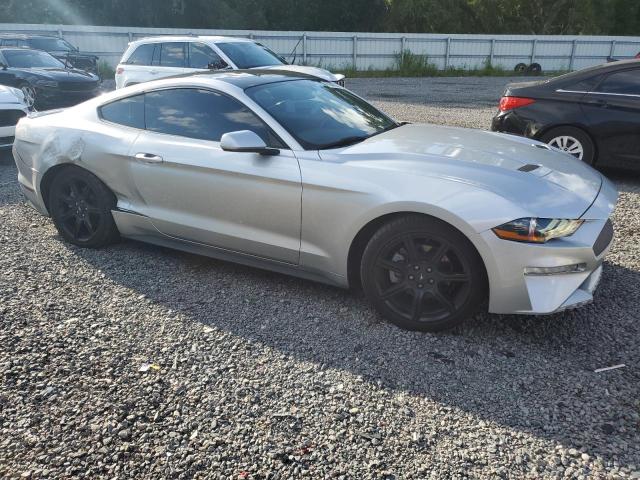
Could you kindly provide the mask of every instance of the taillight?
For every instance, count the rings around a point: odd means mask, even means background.
[[[120,74],[124,73],[124,68],[122,67],[118,67],[116,71],[116,74]]]
[[[499,104],[499,110],[503,112],[517,108],[523,107],[532,104],[536,101],[533,99],[521,97],[502,97]]]

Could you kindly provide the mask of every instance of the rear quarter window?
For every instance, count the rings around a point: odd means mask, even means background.
[[[137,47],[127,60],[125,63],[133,65],[151,65],[155,46],[155,44],[144,44]]]
[[[106,104],[99,108],[99,116],[104,120],[113,123],[141,129],[145,129],[144,106],[144,94],[128,97]]]

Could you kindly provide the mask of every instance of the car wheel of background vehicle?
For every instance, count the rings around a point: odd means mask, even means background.
[[[375,233],[365,248],[361,265],[361,278],[364,292],[379,312],[390,321],[404,329],[424,331],[437,331],[453,327],[476,312],[486,296],[486,275],[482,261],[472,245],[462,234],[442,221],[430,217],[418,215],[408,215],[389,222]]]
[[[52,181],[49,191],[49,199],[48,208],[54,223],[61,236],[67,241],[78,246],[93,248],[99,248],[117,241],[119,234],[111,212],[116,207],[116,199],[114,195],[97,177],[85,170],[71,167],[61,170]]]
[[[36,91],[34,87],[27,83],[22,83],[19,87],[23,94],[25,103],[29,109],[34,108],[36,101]]]
[[[542,73],[542,68],[540,64],[536,63],[533,63],[527,67],[526,70],[527,73],[535,75],[538,75]]]
[[[518,73],[522,73],[526,71],[527,67],[527,65],[523,63],[519,63],[515,66],[514,71]]]
[[[555,128],[542,135],[541,140],[551,146],[566,152],[592,166],[595,160],[595,150],[594,145],[590,137],[583,130],[573,127],[568,126]]]

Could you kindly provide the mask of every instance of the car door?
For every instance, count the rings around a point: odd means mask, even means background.
[[[629,162],[640,163],[640,69],[634,68],[610,73],[591,91],[583,99],[583,107],[590,124],[590,131],[595,138],[599,153],[598,162],[616,164],[629,165]]]
[[[154,51],[152,66],[148,71],[153,79],[163,78],[175,75],[183,74],[189,71],[187,60],[188,52],[188,44],[184,42],[166,42],[157,44]]]
[[[131,173],[140,197],[139,212],[148,216],[159,231],[168,236],[296,265],[299,261],[302,186],[299,165],[295,156],[256,115],[236,99],[216,91],[191,88],[174,88],[145,93],[145,108],[146,130],[137,137],[131,152]],[[220,147],[219,141],[223,133],[240,130],[252,130],[263,138],[267,144],[280,149],[279,155],[266,156],[248,152],[225,152]]]
[[[228,64],[209,46],[201,42],[189,42],[188,46],[189,52],[188,58],[189,62],[189,68],[196,70],[216,70],[228,67]]]
[[[116,74],[124,77],[121,86],[127,86],[152,80],[158,77],[150,72],[157,71],[153,65],[154,52],[157,47],[160,53],[161,44],[150,43],[146,44],[139,44],[127,59],[125,63],[120,65]]]

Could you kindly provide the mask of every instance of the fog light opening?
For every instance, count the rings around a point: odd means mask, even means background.
[[[576,264],[552,267],[525,267],[524,272],[525,275],[550,275],[563,274],[580,273],[586,271],[587,265],[586,263],[580,263]]]

